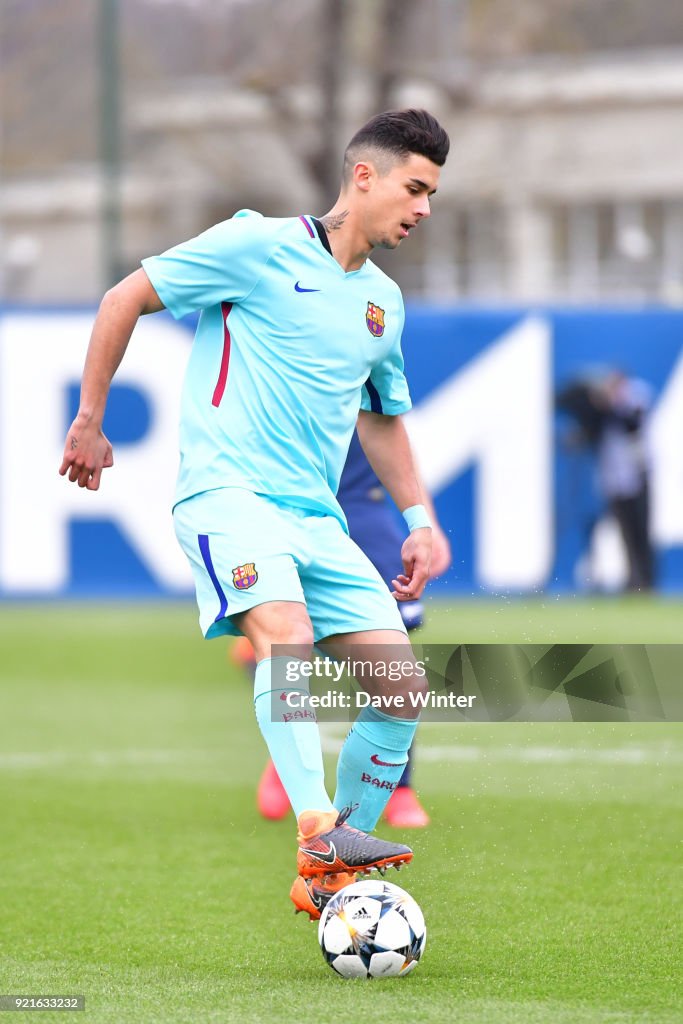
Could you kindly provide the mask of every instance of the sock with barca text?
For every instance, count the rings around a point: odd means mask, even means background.
[[[362,710],[350,731],[340,753],[337,768],[337,787],[333,803],[338,810],[348,805],[354,808],[347,823],[368,833],[374,829],[392,793],[397,787],[408,760],[408,754],[418,723],[417,719],[401,719],[390,716],[371,707],[367,707]]]
[[[304,810],[333,811],[334,807],[325,789],[323,760],[318,725],[313,710],[298,707],[299,701],[287,702],[287,693],[308,693],[300,685],[282,686],[284,664],[292,659],[282,657],[262,660],[256,667],[254,682],[254,701],[257,720],[271,757],[297,818]]]

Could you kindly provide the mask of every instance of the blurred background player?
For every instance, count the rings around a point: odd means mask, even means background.
[[[405,534],[401,529],[385,490],[370,465],[355,430],[351,441],[337,496],[346,516],[351,538],[367,555],[390,589]],[[421,828],[430,822],[411,783],[415,745],[414,741],[403,774],[385,809],[384,817],[391,826],[403,828]],[[273,763],[270,758],[261,777],[257,791],[257,806],[263,817],[272,820],[284,819],[290,809],[290,802]],[[440,526],[431,500],[423,487],[423,496],[432,521],[432,549],[431,578],[441,575],[450,567],[451,550],[448,538]],[[421,600],[399,603],[399,610],[408,633],[423,625],[424,608]],[[231,651],[231,658],[243,667],[252,679],[255,669],[254,653],[249,641],[244,637],[238,639]]]
[[[608,507],[619,527],[627,559],[628,569],[626,589],[630,591],[647,591],[653,588],[655,581],[654,556],[649,527],[650,510],[649,459],[647,439],[647,417],[652,401],[652,390],[644,380],[627,376],[621,369],[614,369],[605,378],[599,397],[604,403],[605,414],[597,451],[599,484]]]
[[[611,368],[573,381],[557,395],[557,407],[572,416],[579,426],[579,433],[574,435],[574,444],[589,446],[594,455],[596,481],[601,502],[617,524],[626,558],[627,572],[624,589],[634,592],[651,590],[655,584],[655,557],[650,532],[650,464],[647,433],[649,412],[652,402],[652,389],[646,381],[627,375],[621,368]]]

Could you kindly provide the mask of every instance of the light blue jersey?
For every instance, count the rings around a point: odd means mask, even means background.
[[[336,516],[345,527],[345,519],[335,496],[359,408],[396,416],[411,408],[400,345],[404,313],[399,287],[368,259],[359,270],[347,274],[332,255],[324,228],[310,216],[274,220],[248,210],[159,256],[143,259],[143,266],[160,299],[176,319],[196,310],[202,310],[185,379],[181,418],[181,460],[175,504],[201,492],[224,487],[240,487],[272,497],[284,504]]]

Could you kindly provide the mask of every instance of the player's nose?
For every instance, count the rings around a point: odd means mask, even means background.
[[[431,213],[430,202],[428,196],[423,196],[420,200],[417,207],[414,212],[417,219],[421,219],[428,218]]]

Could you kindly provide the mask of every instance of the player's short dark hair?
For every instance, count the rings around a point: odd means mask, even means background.
[[[343,179],[348,182],[354,165],[368,149],[382,152],[393,158],[392,163],[406,159],[412,154],[422,155],[440,167],[444,165],[449,150],[450,142],[448,134],[434,117],[424,109],[410,109],[383,112],[373,117],[353,136],[346,149],[344,156]]]

